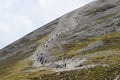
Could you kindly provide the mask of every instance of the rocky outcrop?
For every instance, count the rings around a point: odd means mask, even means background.
[[[96,41],[88,45],[88,46],[77,51],[78,53],[81,52],[88,51],[99,47],[103,45],[104,43],[104,42],[100,40],[101,41]]]

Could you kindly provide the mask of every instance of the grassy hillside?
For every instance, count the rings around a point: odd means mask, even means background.
[[[98,0],[91,3],[79,9],[65,15],[46,25],[36,30],[25,36],[19,40],[13,43],[1,50],[0,51],[0,80],[120,80],[120,26],[120,3],[119,5],[120,0],[108,0],[102,1]],[[44,59],[46,59],[43,64],[40,62],[39,58],[40,53],[42,55]],[[60,66],[66,63],[67,67],[62,67]],[[85,61],[81,62],[83,58]],[[34,67],[32,66],[36,64]]]

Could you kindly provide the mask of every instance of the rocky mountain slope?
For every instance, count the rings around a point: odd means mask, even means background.
[[[67,14],[66,14],[59,18],[43,26],[27,35],[13,43],[4,48],[0,50],[0,80],[120,80],[120,25],[120,0],[96,0],[82,7]]]

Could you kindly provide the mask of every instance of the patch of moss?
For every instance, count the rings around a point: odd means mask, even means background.
[[[120,0],[117,1],[120,2]]]
[[[61,52],[58,46],[55,47],[50,50],[50,51],[52,54],[53,55],[57,57],[64,57],[64,56],[69,58],[77,55],[76,52],[77,50],[81,48],[86,46],[92,42],[90,41],[85,41],[83,42],[71,42],[67,44],[62,45],[63,51]]]
[[[0,75],[9,74],[7,73],[10,69],[11,68],[17,63],[21,60],[22,60],[30,56],[34,51],[34,49],[30,51],[29,51],[26,53],[24,53],[20,52],[15,55],[13,55],[13,56],[8,58],[5,60],[0,61]]]
[[[91,15],[96,13],[98,11],[95,9],[88,11],[87,14],[83,15],[86,16]]]
[[[53,74],[54,72],[50,70],[35,70],[37,71],[29,72],[22,72],[14,73],[11,75],[6,76],[1,78],[0,80],[29,80],[38,78],[39,79],[38,77],[40,76]]]
[[[89,59],[84,63],[87,64],[92,64],[90,63],[97,64],[112,64],[120,61],[120,51],[104,51],[102,53],[102,51],[97,53],[93,53],[92,57],[90,54],[87,59]]]
[[[114,50],[120,50],[120,46],[116,44],[120,44],[120,36],[119,38],[120,32],[110,32],[112,33],[104,34],[100,36],[95,37],[94,35],[94,37],[90,37],[88,40],[81,42],[71,42],[67,44],[62,45],[62,46],[64,50],[63,52],[60,51],[58,46],[55,47],[51,49],[51,51],[49,52],[53,53],[51,54],[57,57],[61,57],[65,56],[68,57],[72,57],[78,55],[84,55],[93,53],[101,51]],[[78,54],[76,54],[76,51],[87,46],[89,44],[95,41],[100,41],[98,40],[103,40],[104,42],[103,46],[101,46],[97,48],[95,48],[91,50],[82,52]]]
[[[110,14],[97,18],[95,21],[106,19],[110,18],[116,14],[114,13],[115,14]]]
[[[30,63],[29,58],[25,58],[25,59],[20,60],[16,63],[15,64],[11,63],[10,62],[10,65],[13,64],[12,66],[8,66],[8,67],[6,66],[9,65],[9,63],[5,65],[4,63],[3,67],[3,68],[5,72],[3,74],[3,70],[2,73],[0,75],[0,80],[30,80],[30,78],[38,77],[39,76],[48,74],[46,75],[51,74],[55,73],[54,72],[54,71],[48,69],[46,70],[41,70],[32,68],[30,64],[31,62]],[[6,67],[8,68],[5,69],[4,67]],[[33,71],[28,71],[31,70]],[[29,72],[24,72],[27,71]]]
[[[50,33],[51,32],[47,32],[47,33],[40,35],[36,36],[31,42],[35,42],[40,41],[41,46],[45,41],[46,41],[48,36]]]
[[[89,41],[97,41],[101,40],[105,43],[103,45],[97,48],[95,48],[91,50],[80,53],[81,54],[88,54],[97,52],[101,51],[114,50],[112,51],[116,50],[120,50],[120,45],[117,44],[120,44],[120,36],[119,38],[120,32],[112,32],[110,33],[104,34],[100,36],[97,37],[93,37],[89,38]]]
[[[7,58],[7,59],[0,61],[0,76],[7,74],[10,74],[9,70],[17,63],[22,60],[24,60],[24,59],[29,57],[31,54],[32,56],[32,54],[36,49],[37,45],[35,46],[31,49],[29,51],[23,52],[19,52],[12,56]]]

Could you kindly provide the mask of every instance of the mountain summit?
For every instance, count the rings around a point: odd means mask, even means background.
[[[16,41],[4,48],[0,50],[0,80],[120,80],[120,25],[120,0],[96,0],[82,7],[67,14],[66,14],[59,18],[47,24],[32,32],[20,39]]]

